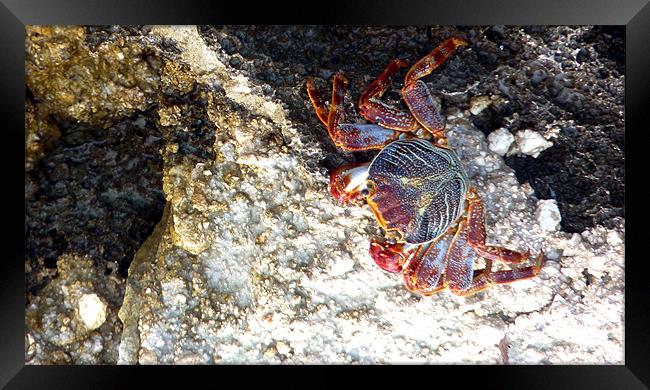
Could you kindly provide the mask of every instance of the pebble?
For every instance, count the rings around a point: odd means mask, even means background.
[[[229,61],[229,65],[234,68],[239,68],[243,62],[243,59],[241,55],[236,54],[232,56]]]
[[[616,231],[610,231],[607,236],[607,242],[612,246],[616,246],[621,244],[622,242],[622,240],[619,235]]]
[[[28,361],[32,359],[33,358],[36,351],[36,343],[34,338],[29,332],[25,337],[25,360]]]
[[[543,230],[552,232],[559,230],[561,218],[560,212],[556,202],[553,198],[549,200],[540,200],[537,202],[536,217],[538,222],[540,226]]]
[[[475,96],[477,97],[472,97],[470,101],[470,113],[473,115],[477,115],[481,112],[491,104],[490,98],[487,96]]]
[[[553,248],[551,248],[545,251],[546,259],[548,260],[555,261],[559,261],[562,256],[563,253],[561,249]]]
[[[286,356],[287,355],[289,354],[291,350],[290,346],[283,342],[277,342],[276,344],[276,348],[278,353]]]
[[[553,143],[548,141],[543,138],[543,136],[536,132],[531,130],[525,130],[517,132],[516,137],[516,141],[519,149],[521,153],[537,158],[542,151],[554,145]]]
[[[581,48],[576,55],[576,60],[578,63],[582,63],[588,61],[590,58],[591,57],[589,51],[585,48]]]
[[[95,294],[84,294],[80,299],[78,305],[79,314],[84,324],[88,330],[93,330],[98,328],[105,322],[107,313],[106,312],[107,305]]]
[[[506,128],[499,128],[488,135],[489,149],[494,152],[502,156],[507,153],[512,143],[514,142],[515,138]]]

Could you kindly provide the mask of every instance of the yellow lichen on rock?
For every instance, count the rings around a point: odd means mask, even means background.
[[[160,73],[161,60],[152,46],[142,44],[136,39],[130,39],[123,37],[102,43],[93,51],[85,42],[85,28],[76,26],[27,26],[26,31],[26,82],[29,89],[40,102],[40,107],[45,107],[49,112],[63,119],[87,123],[93,125],[106,126],[138,110],[144,110],[152,103],[160,81]]]

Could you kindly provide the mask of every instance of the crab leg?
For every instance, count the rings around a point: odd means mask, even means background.
[[[411,112],[418,122],[435,137],[441,139],[445,138],[444,131],[444,121],[439,107],[434,100],[430,92],[423,81],[418,80],[403,87],[403,97]]]
[[[486,268],[475,271],[472,280],[471,286],[465,290],[459,291],[451,291],[455,294],[461,296],[467,296],[475,294],[488,288],[494,284],[490,278],[491,261],[487,260]]]
[[[468,203],[468,223],[467,238],[469,243],[481,257],[492,260],[515,264],[522,263],[530,257],[530,250],[524,253],[519,252],[498,246],[486,245],[485,240],[486,235],[485,228],[485,207],[475,188],[471,187],[468,191],[467,199]]]
[[[444,280],[451,292],[457,295],[467,295],[475,291],[478,281],[481,288],[484,278],[474,278],[474,264],[477,259],[477,254],[468,243],[467,226],[467,222],[464,217],[459,223],[458,229],[452,240],[448,250],[446,258],[447,264],[445,269]],[[491,266],[491,262],[487,265]]]
[[[306,81],[307,92],[311,102],[315,109],[316,113],[318,117],[326,127],[328,122],[329,109],[319,95],[316,90],[314,82],[312,77],[308,77]]]
[[[332,94],[332,99],[326,121],[324,117],[326,108],[323,100],[319,97],[314,88],[313,82],[308,79],[307,86],[309,96],[320,120],[327,125],[329,135],[332,140],[338,147],[349,150],[359,150],[378,149],[382,148],[389,143],[399,138],[400,133],[375,124],[351,124],[341,123],[344,117],[344,110],[342,106],[344,98],[344,87],[348,85],[348,81],[340,72],[334,76]]]
[[[468,44],[465,40],[457,38],[451,38],[446,40],[428,54],[413,65],[407,73],[405,80],[405,86],[406,86],[421,78],[426,76],[434,71],[439,66],[457,49]]]
[[[339,124],[333,123],[332,128],[329,132],[334,143],[339,147],[347,150],[356,151],[374,149],[380,149],[391,142],[399,138],[399,132],[376,125],[372,124]]]
[[[344,87],[348,85],[348,80],[341,74],[339,73],[334,76],[332,94],[332,98],[328,120],[328,133],[336,145],[344,149],[353,150],[361,150],[377,148],[382,148],[387,144],[398,138],[398,132],[386,129],[380,126],[374,125],[339,124],[342,120],[344,116],[344,110],[342,106],[344,95]]]
[[[423,295],[431,295],[436,292],[441,290],[445,287],[444,280],[441,276],[445,267],[446,255],[450,242],[453,238],[453,234],[446,234],[436,241],[426,244],[420,246],[403,272],[404,280],[406,287],[411,291]]]
[[[443,290],[447,287],[444,282],[444,278],[439,278],[436,284],[431,286],[413,286],[409,285],[405,278],[405,285],[409,291],[419,294],[423,296],[430,296]]]
[[[487,259],[485,268],[481,270],[475,271],[470,288],[460,291],[453,291],[456,295],[465,296],[473,295],[490,287],[495,284],[502,284],[509,283],[534,277],[538,275],[544,263],[544,257],[543,253],[540,253],[535,266],[524,267],[510,270],[498,271],[492,272],[491,269],[492,264],[491,260]]]
[[[497,284],[502,284],[530,278],[538,275],[540,272],[545,260],[545,255],[541,251],[537,258],[534,266],[525,267],[508,270],[492,272],[488,277],[490,283]]]
[[[367,120],[377,123],[383,127],[399,131],[410,132],[418,128],[418,123],[413,116],[409,113],[387,104],[379,100],[391,84],[393,77],[401,68],[406,66],[405,62],[399,59],[396,59],[391,61],[378,78],[370,84],[364,93],[360,96],[359,103],[360,114]]]
[[[419,80],[432,72],[440,65],[458,48],[468,44],[464,40],[456,38],[450,38],[445,41],[428,54],[413,65],[407,73],[402,91],[402,95],[412,114],[422,126],[433,134],[436,138],[445,139],[443,118],[438,107],[425,84]]]

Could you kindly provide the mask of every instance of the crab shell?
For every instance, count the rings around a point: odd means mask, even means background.
[[[395,232],[399,241],[411,244],[420,244],[429,242],[441,236],[454,224],[458,221],[465,209],[465,195],[469,187],[467,175],[455,153],[449,148],[435,145],[431,141],[422,139],[402,139],[389,144],[375,157],[368,168],[368,183],[371,188],[367,201],[381,226],[388,232]]]

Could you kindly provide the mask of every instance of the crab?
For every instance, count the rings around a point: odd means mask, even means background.
[[[332,97],[328,108],[317,92],[313,78],[306,78],[307,93],[319,119],[326,127],[331,140],[340,148],[352,151],[380,149],[371,162],[345,165],[334,170],[330,176],[329,190],[333,197],[343,204],[368,205],[384,233],[383,237],[371,237],[370,254],[375,263],[384,271],[402,274],[406,289],[426,297],[447,288],[455,295],[465,296],[477,293],[491,286],[531,278],[539,274],[544,262],[543,251],[533,260],[530,250],[521,252],[486,243],[485,206],[475,188],[471,186],[467,175],[457,155],[449,146],[444,130],[444,120],[439,106],[422,80],[467,42],[458,38],[449,38],[413,65],[406,74],[401,94],[408,110],[384,103],[381,98],[400,69],[408,65],[398,58],[391,61],[377,79],[373,81],[359,98],[359,113],[372,124],[344,123],[344,96],[348,81],[340,71],[333,76]],[[495,260],[507,264],[509,269],[495,271],[491,268]],[[479,257],[484,259],[484,266],[477,270]]]

